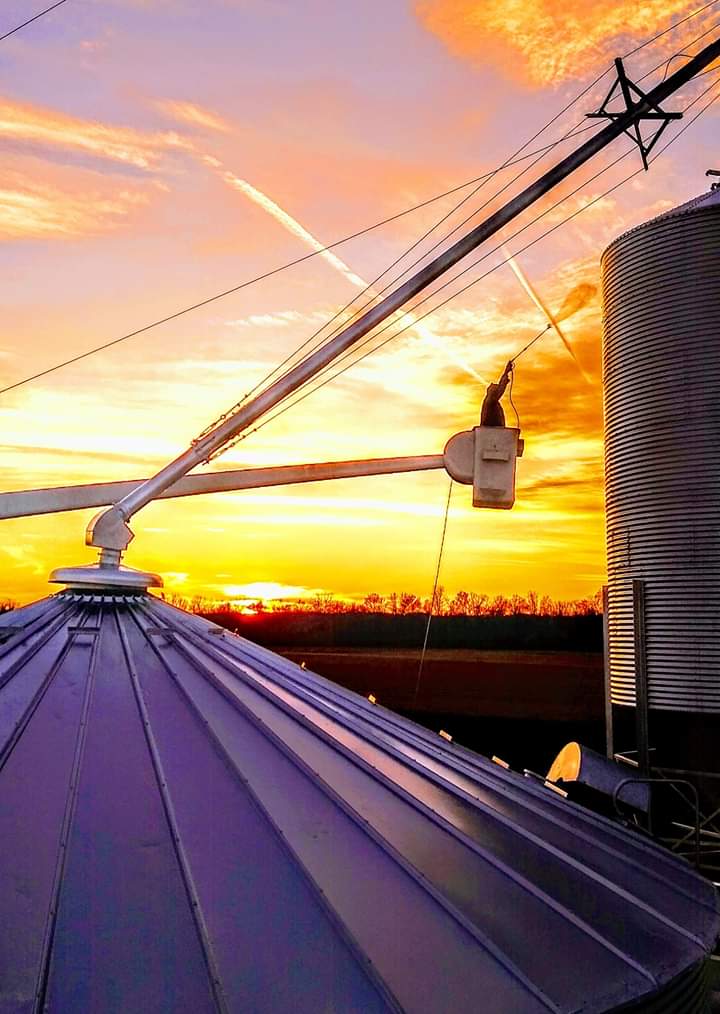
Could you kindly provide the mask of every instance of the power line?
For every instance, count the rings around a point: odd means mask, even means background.
[[[204,430],[202,436],[234,412],[253,394],[267,383],[305,350],[310,354],[326,342],[330,340],[368,308],[413,268],[419,264],[518,180],[540,160],[544,152],[539,150],[538,157],[471,214],[465,218],[421,255],[392,278],[346,319],[342,320],[328,333],[323,335],[324,331],[347,312],[359,298],[373,289],[377,282],[402,260],[484,186],[490,176],[448,212],[360,292],[260,380],[235,404]],[[601,81],[610,72],[610,67],[588,85],[520,148],[513,154],[512,159]],[[707,4],[624,55],[623,60],[638,52],[679,26],[717,4],[720,0],[711,0]],[[583,119],[554,143],[553,147],[592,128],[583,127]],[[665,74],[672,60],[679,56],[688,54],[675,53],[644,74],[640,81],[644,80],[665,64]],[[686,45],[691,48],[718,26],[711,26]],[[514,162],[508,161],[493,172],[492,176]]]
[[[238,404],[224,414],[223,419],[238,407],[253,393],[315,340],[320,339],[309,349],[310,353],[336,335],[343,328],[354,320],[413,268],[419,264],[518,180],[538,162],[547,151],[589,129],[595,129],[594,125],[581,127],[582,120],[546,149],[540,149],[525,157],[539,156],[461,222],[442,237],[420,256],[392,278],[346,320],[341,321],[330,333],[319,338],[322,332],[350,308],[356,300],[372,289],[375,284],[471,198],[485,185],[486,179],[470,194],[461,201],[396,259],[367,286],[329,320],[251,389]],[[516,164],[516,157],[524,148],[538,137],[609,73],[609,68],[599,75],[574,98],[569,102],[507,160],[492,173],[493,177],[503,169]]]
[[[390,264],[370,283],[263,377],[237,402],[206,427],[198,437],[202,437],[243,405],[247,400],[304,351],[309,355],[339,333],[341,329],[347,326],[400,279],[475,216],[493,200],[539,161],[542,156],[566,140],[590,129],[596,129],[595,125],[586,126],[579,130],[567,133],[550,144],[520,158],[516,157],[525,147],[538,137],[605,75],[605,71],[519,148],[512,157],[483,178],[479,186],[463,199]],[[398,264],[467,201],[473,197],[486,183],[501,171],[534,156],[539,156],[461,223],[439,240],[427,251],[389,281],[368,300],[359,307],[347,318],[339,322],[329,333],[322,333],[351,308],[354,302],[372,289],[378,281]]]
[[[564,196],[514,233],[508,240],[514,239],[577,193],[634,152],[633,146],[568,194]],[[382,345],[410,329],[436,311],[508,262],[508,257],[494,267],[449,296],[440,303],[429,309],[418,319],[405,325],[402,329],[384,341]],[[590,202],[550,228],[515,253],[521,253],[572,219],[644,170],[640,168]],[[501,248],[503,244],[498,244],[423,298],[412,307],[412,312],[453,283]],[[651,162],[671,146],[720,96],[716,96],[709,102],[668,141],[657,153]],[[384,327],[370,335],[361,345],[347,351],[342,358],[347,359],[354,351],[365,346],[391,327],[393,322],[389,321]],[[687,105],[683,111],[685,113],[717,86],[717,79]],[[342,371],[354,365],[350,363]]]
[[[427,621],[414,691],[413,698],[413,707],[416,703],[419,691],[426,653],[431,623],[433,615],[444,549],[453,485],[453,481],[451,477],[449,484],[439,549]]]
[[[333,363],[328,365],[313,378],[307,381],[308,389],[304,392],[303,397],[311,393],[313,382],[329,372],[333,367],[346,362],[345,366],[335,374],[326,378],[316,389],[343,373],[348,369],[416,325],[507,263],[510,257],[504,259],[482,274],[412,321],[352,362],[348,362],[356,353],[369,345],[394,325],[395,321],[391,320],[387,322],[378,330],[373,332],[357,345],[347,350]],[[559,199],[517,230],[502,243],[485,252],[478,258],[420,299],[408,312],[414,314],[415,311],[502,248],[503,244],[516,238],[617,164],[635,152],[634,145],[570,192]],[[520,254],[569,221],[587,207],[591,206],[607,194],[606,192],[561,221],[515,252]],[[297,399],[269,417],[249,433],[255,432],[301,399]]]
[[[510,186],[519,179],[536,164],[545,152],[543,153],[470,214],[402,270],[389,280],[346,319],[342,320],[328,333],[323,336],[323,331],[353,306],[354,302],[372,289],[379,280],[396,266],[437,228],[479,191],[480,186],[460,202],[437,223],[426,232],[367,286],[291,354],[252,389],[243,401],[253,393],[313,342],[308,352],[313,351],[334,337],[345,327],[357,318],[411,270],[416,267],[461,228],[469,222]],[[553,148],[575,134],[568,133],[554,143]],[[508,162],[499,168],[496,172],[513,164]]]
[[[492,175],[481,182],[477,187],[416,240],[404,253],[398,257],[351,301],[327,323],[331,323],[352,306],[355,301],[369,291],[387,274],[466,203],[480,191],[488,181],[504,169],[512,165],[517,156],[574,105],[608,73],[609,69],[601,74],[573,99],[569,102],[504,162]],[[419,257],[387,283],[368,301],[356,310],[356,315],[362,312],[401,278],[437,249],[492,201],[532,168],[547,151],[540,150],[536,159],[469,216],[443,236]],[[550,151],[573,135],[572,131],[555,140]],[[337,327],[333,333],[337,333]]]
[[[514,364],[523,355],[554,326],[552,323],[548,323],[543,329],[524,346],[520,350],[520,351],[514,354],[510,361]]]
[[[171,321],[291,268],[394,221],[475,184],[483,185],[503,169],[511,167],[536,156],[540,157],[568,138],[593,128],[593,125],[577,130],[572,130],[549,144],[519,157],[508,160],[495,169],[378,222],[302,256],[165,316],[134,330],[39,371],[0,389],[0,395],[4,394],[113,347]],[[626,54],[625,58],[636,53],[666,34],[719,2],[720,0],[710,0],[710,2]],[[326,325],[314,334],[253,388],[252,393],[292,359],[338,317],[337,313]],[[569,103],[528,141],[524,147],[536,138],[607,74],[607,69]],[[376,281],[390,270],[459,207],[477,191],[475,191],[429,230],[404,253],[383,271]],[[1,41],[63,4],[68,0],[60,0],[0,37]],[[488,201],[478,209],[397,277],[402,277],[407,271],[435,249],[486,206]],[[534,162],[497,193],[491,200],[523,175],[532,166]],[[711,29],[697,38],[706,36]],[[696,44],[697,39],[688,45]],[[245,394],[243,401],[250,395]],[[227,413],[219,418],[225,418]]]
[[[668,58],[663,60],[648,71],[639,78],[636,83],[640,83],[650,76],[662,67],[666,67],[662,80],[665,80],[671,61],[681,56],[685,56],[689,58],[689,54],[679,51],[677,51]],[[697,36],[682,48],[688,49],[695,45],[708,35],[717,30],[720,26],[720,22],[716,22],[703,32]],[[710,70],[703,71],[695,77],[698,78],[716,69],[711,67]],[[720,0],[712,0],[711,6],[716,3],[720,2]]]
[[[208,461],[220,456],[251,434],[256,432],[291,407],[303,400],[314,390],[318,390],[335,377],[339,376],[357,362],[361,361],[377,349],[372,349],[313,387],[312,385],[335,367],[351,358],[392,327],[395,322],[394,315],[378,330],[374,331],[357,344],[347,349],[334,361],[328,364],[298,388],[295,393],[305,391],[300,397],[286,404],[249,431],[241,433],[228,443],[219,448],[208,457]],[[429,292],[411,307],[403,312],[403,316],[414,316],[415,310],[502,247],[502,243],[487,251],[483,255],[442,284]],[[620,157],[535,217],[510,236],[511,241],[599,176],[635,150],[633,146]],[[429,315],[507,262],[504,260],[440,304],[409,323],[398,332],[381,343],[377,348],[381,348],[389,341],[420,323]],[[198,440],[244,404],[244,399],[218,418],[199,435]],[[312,351],[333,338],[332,333],[328,338],[316,343]]]
[[[643,43],[634,49],[624,54],[623,59],[626,59],[663,37],[688,21],[714,6],[719,0],[711,0],[707,3],[682,19]]]
[[[490,203],[519,179],[541,159],[538,158],[507,183],[487,201],[445,235],[420,257],[407,267],[382,289],[376,295],[375,299],[382,295],[394,283],[433,252],[464,226]],[[543,127],[518,150],[513,157],[534,140],[590,91],[610,72],[611,68],[608,68],[587,85],[575,98],[571,100]],[[720,0],[711,0],[705,6],[687,16],[674,25],[641,44],[624,57],[631,55],[641,50],[677,27],[718,3]],[[589,128],[580,126],[585,121],[583,119],[557,140],[558,144],[583,132]],[[473,196],[484,184],[484,183],[464,199],[453,209],[444,216],[437,225],[440,225]],[[708,34],[713,31],[716,26],[712,26],[690,42],[688,46],[694,45]],[[403,258],[400,257],[373,282],[365,288],[364,293]],[[438,226],[435,226],[428,230],[407,252],[408,253],[413,249]],[[371,304],[373,299],[361,306],[360,312]],[[669,65],[672,59],[680,54],[676,54],[665,62]],[[642,79],[654,72],[650,71]],[[499,169],[505,168],[504,164]]]
[[[452,293],[439,303],[431,307],[420,316],[356,358],[349,361],[353,355],[365,348],[393,325],[393,320],[347,351],[307,383],[307,387],[297,389],[298,397],[286,403],[252,429],[239,435],[236,440],[222,448],[223,453],[242,440],[258,431],[331,381],[339,377],[352,367],[364,360],[428,317],[508,263],[509,257],[502,260],[457,291]],[[635,151],[634,146],[573,191],[545,210],[530,222],[516,231],[509,239],[514,239],[571,197],[581,189]],[[424,304],[501,248],[500,244],[484,254],[415,304],[413,311]],[[522,253],[610,193],[614,187],[610,189],[576,211],[516,251],[515,255]],[[341,368],[328,375],[334,365]],[[642,168],[631,175],[642,172]],[[312,387],[314,381],[320,381]]]
[[[260,282],[353,240],[361,237],[379,228],[458,192],[483,180],[490,179],[499,169],[494,169],[489,172],[425,200],[413,206],[335,241],[258,275],[245,281],[181,309],[134,330],[39,371],[0,389],[1,395],[76,363],[128,340]],[[542,152],[551,150],[558,141],[554,141],[519,158],[514,163],[508,163],[506,167],[517,164]]]
[[[407,325],[352,361],[347,363],[334,373],[321,379],[319,383],[304,390],[300,388],[298,397],[282,406],[252,429],[240,435],[238,440],[222,449],[227,450],[241,440],[255,433],[318,390],[401,335],[506,264],[510,258],[506,258],[428,310],[413,322]],[[555,225],[554,225],[514,253],[522,253],[646,170],[640,167]],[[633,146],[576,190],[559,201],[514,234],[513,239],[526,229],[600,175],[620,162],[634,151]],[[716,102],[720,95],[716,95],[697,112],[650,160],[651,164],[662,154],[709,108]],[[471,269],[500,247],[496,247],[418,303],[414,309]],[[718,84],[717,79],[690,103],[683,112],[689,110]],[[371,335],[362,344],[347,352],[357,352],[391,326],[387,325],[382,330]],[[322,377],[322,373],[312,379],[317,380]],[[340,357],[339,364],[346,357]],[[533,341],[540,337],[544,330]]]
[[[0,42],[1,42],[8,38],[63,4],[67,2],[67,0],[57,0],[57,2],[45,9],[11,30],[0,36]]]

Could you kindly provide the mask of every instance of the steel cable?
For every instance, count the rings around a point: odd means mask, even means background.
[[[242,440],[258,431],[331,381],[339,377],[352,367],[373,354],[466,291],[507,263],[505,259],[449,296],[443,301],[429,309],[412,323],[407,325],[352,361],[348,362],[332,375],[323,377],[322,372],[310,381],[308,385],[321,378],[320,382],[306,389],[298,388],[299,396],[285,404],[252,429],[240,434],[236,441],[225,446],[223,450],[227,450]],[[583,206],[515,252],[522,253],[634,178],[645,170],[640,167]],[[715,103],[720,96],[716,95],[691,118],[649,161],[653,163],[709,108]],[[418,303],[415,308],[452,283],[499,248],[498,246],[481,257]],[[634,146],[580,186],[585,186],[634,152]],[[577,190],[563,198],[510,237],[514,238],[560,204],[575,194]],[[687,111],[718,85],[717,79],[687,106],[683,112]],[[365,341],[347,352],[358,352],[391,325],[387,325],[381,331],[373,333]],[[345,357],[340,357],[332,366],[342,362]]]
[[[488,200],[386,284],[348,318],[340,323],[328,334],[316,341],[325,330],[352,307],[356,300],[373,288],[375,284],[484,186],[487,179],[427,231],[359,293],[263,378],[234,406],[220,417],[219,422],[226,418],[302,352],[315,342],[308,351],[308,355],[331,339],[369,307],[414,267],[419,264],[502,193],[541,159],[537,158]],[[635,54],[683,24],[717,4],[720,0],[710,0],[710,2],[624,55],[623,60]],[[516,152],[513,158],[602,80],[610,72],[609,68],[598,76]],[[665,75],[672,60],[683,54],[675,53],[644,74],[638,81],[643,81],[661,67],[665,66]],[[559,144],[593,127],[581,127],[582,120],[553,145]],[[713,31],[718,26],[712,26],[687,44],[690,48]],[[492,175],[515,163],[509,160],[494,171]],[[210,431],[217,422],[204,429],[203,434]]]
[[[58,1],[17,26],[1,35],[0,36],[0,42],[3,41],[44,16],[63,4],[67,2],[67,0],[56,0]]]
[[[453,478],[450,479],[445,509],[441,537],[430,604],[421,653],[413,698],[413,708],[416,704],[425,660],[431,623],[433,615],[445,543],[451,498],[453,487]]]
[[[269,270],[238,284],[140,327],[119,337],[108,341],[12,383],[0,389],[1,395],[90,357],[178,318],[251,286],[371,232],[456,193],[482,180],[490,179],[499,169],[494,169],[489,172],[450,189],[322,247]],[[506,167],[519,163],[542,152],[550,151],[558,142],[557,140],[520,158]]]
[[[569,133],[549,144],[518,158],[512,157],[494,170],[433,197],[414,206],[327,245],[261,274],[165,316],[132,331],[87,350],[3,387],[0,390],[1,395],[104,351],[205,306],[302,263],[345,243],[362,236],[384,225],[388,224],[444,198],[476,184],[480,185],[473,194],[482,186],[499,172],[537,155],[541,157],[563,141],[592,128],[592,126]],[[672,26],[625,54],[625,58],[635,54],[687,21],[716,5],[720,0],[711,0],[707,4],[687,16]],[[389,271],[413,249],[473,195],[469,195],[429,230],[406,251],[382,272],[363,292],[365,292]],[[521,151],[536,138],[603,78],[609,72],[609,68],[601,74],[518,150]],[[253,388],[237,405],[241,404],[271,377],[303,350],[320,332],[314,334]],[[68,1],[58,0],[58,2],[45,9],[1,37],[1,41]],[[428,253],[435,249],[459,228],[470,219],[466,219],[431,249]],[[333,323],[337,316],[345,312],[353,303],[350,303],[336,314],[321,330]],[[638,80],[643,80],[669,60],[662,62]],[[707,30],[689,44],[690,47],[714,29]],[[222,415],[220,419],[225,419],[232,409]],[[536,163],[532,163],[525,171],[529,170]],[[521,177],[520,173],[511,183]],[[362,291],[356,298],[362,295]]]
[[[538,131],[506,161],[484,177],[475,189],[431,227],[348,302],[259,381],[234,405],[205,428],[197,439],[202,437],[239,408],[254,394],[269,383],[285,367],[289,367],[303,353],[309,355],[329,341],[355,320],[406,274],[419,264],[516,181],[537,164],[541,158],[560,144],[590,129],[597,129],[594,125],[573,129],[547,146],[518,159],[518,154],[538,137],[608,73],[609,69],[599,76]],[[347,318],[343,317],[362,296],[373,290],[376,283],[404,259],[501,171],[536,155],[535,159],[502,188],[419,257],[391,279],[368,300],[356,309]],[[328,333],[323,333],[337,321],[336,326]]]

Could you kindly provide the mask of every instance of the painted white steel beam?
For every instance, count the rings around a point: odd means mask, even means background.
[[[423,471],[444,468],[445,462],[444,455],[433,455],[398,457],[305,464],[251,469],[229,470],[184,476],[165,490],[157,494],[159,498],[171,498],[345,478]],[[0,520],[110,505],[142,485],[145,478],[119,481],[6,492],[0,493]]]

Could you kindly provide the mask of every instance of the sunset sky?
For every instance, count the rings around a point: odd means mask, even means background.
[[[285,263],[477,177],[500,165],[619,56],[697,9],[699,0],[598,3],[509,0],[71,0],[0,44],[0,234],[3,286],[0,387]],[[333,250],[70,367],[2,395],[2,487],[6,490],[149,475],[170,459],[472,191],[470,187]],[[343,598],[400,589],[427,596],[432,586],[448,484],[445,473],[435,472],[210,496],[153,504],[136,516],[126,564],[163,573],[169,591],[225,599],[264,590],[289,595],[328,590]],[[563,325],[580,366],[551,332],[520,360],[513,388],[527,450],[519,464],[517,504],[511,512],[472,510],[470,488],[454,487],[441,580],[446,588],[505,594],[533,590],[565,599],[592,595],[605,581],[600,308],[598,295]],[[466,292],[212,463],[214,468],[440,452],[449,436],[477,424],[485,380],[496,380],[506,361],[544,326],[545,319],[507,265],[502,265]],[[499,242],[515,253],[572,213],[588,208],[519,255],[517,260],[554,312],[574,286],[598,287],[600,253],[617,234],[707,189],[705,169],[718,165],[718,101],[645,173],[601,197],[641,165],[636,151],[592,181],[632,144],[618,141],[474,257],[493,250],[455,289],[506,259]],[[94,560],[83,533],[92,511],[2,522],[2,594],[24,602],[46,594],[52,568]],[[676,52],[697,52],[691,41],[720,21],[720,2],[628,59],[628,71],[636,80]],[[493,197],[523,166],[498,173],[401,266],[494,197],[472,224],[580,142],[561,144],[501,196]],[[613,80],[609,74],[530,145],[529,152],[562,136],[599,105]],[[720,92],[720,67],[674,96],[666,107],[680,109],[718,81],[687,117]],[[0,36],[47,5],[40,0],[5,0],[0,9]],[[660,81],[662,65],[642,85]]]

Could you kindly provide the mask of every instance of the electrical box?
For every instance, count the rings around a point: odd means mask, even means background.
[[[516,459],[522,456],[524,445],[518,428],[479,426],[454,435],[448,442],[444,450],[444,462],[447,472],[455,481],[473,486],[473,506],[498,509],[509,509],[514,505]]]
[[[515,483],[516,459],[522,455],[524,442],[520,439],[520,432],[518,428],[478,426],[474,429],[473,506],[500,509],[509,509],[513,506],[515,498]]]

